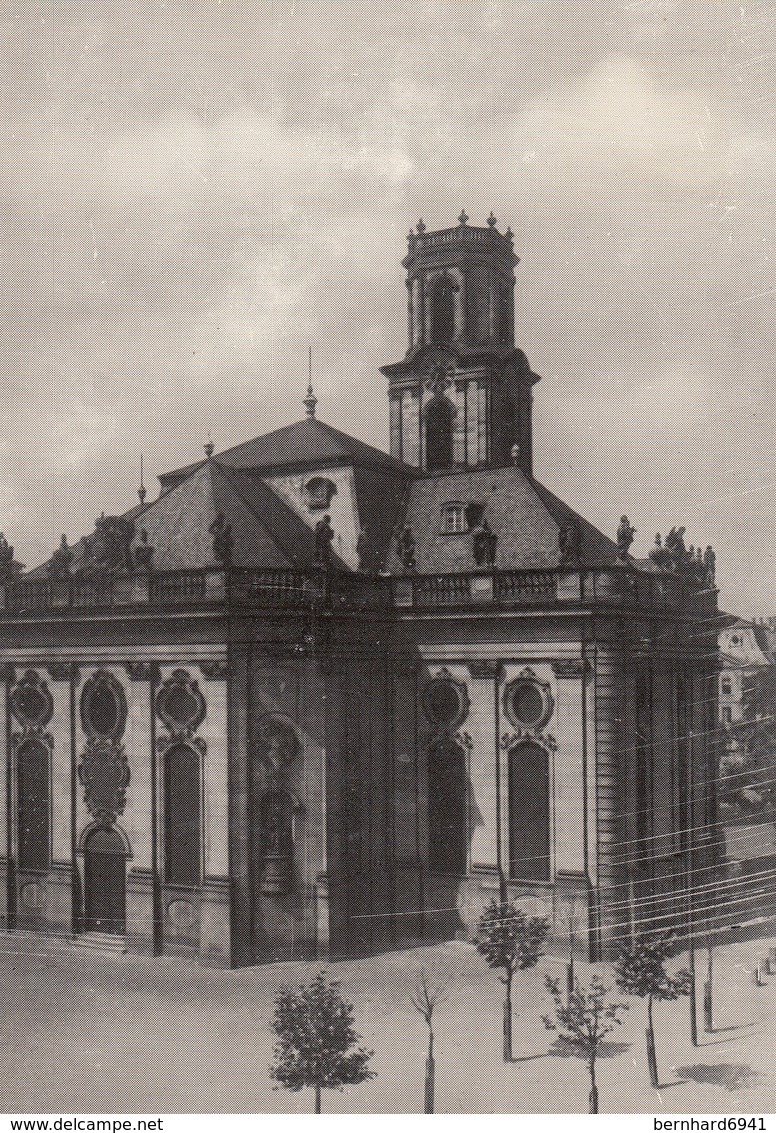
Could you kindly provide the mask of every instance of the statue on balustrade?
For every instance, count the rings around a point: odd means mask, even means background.
[[[558,535],[559,555],[559,566],[578,565],[581,554],[581,537],[578,524],[574,523],[560,528]]]
[[[416,570],[416,556],[415,558],[416,546],[414,536],[410,527],[407,526],[402,529],[397,536],[396,549],[405,570],[412,571]]]
[[[661,535],[656,532],[654,545],[650,550],[648,556],[650,560],[657,566],[664,567],[669,567],[671,562],[670,554],[667,549],[663,545]]]
[[[135,526],[133,521],[125,517],[106,516],[102,514],[95,522],[95,531],[87,538],[85,547],[84,572],[91,574],[105,574],[131,570],[133,565],[131,550],[131,544],[135,534]]]
[[[707,546],[703,557],[703,561],[705,572],[705,585],[710,588],[715,588],[715,583],[716,555],[711,546]]]
[[[619,562],[626,562],[630,559],[629,551],[634,539],[636,530],[629,522],[627,516],[622,516],[616,533],[617,549],[617,558]]]
[[[10,582],[15,575],[19,573],[18,566],[14,560],[14,547],[10,545],[4,535],[0,532],[0,584],[4,584]]]
[[[684,535],[686,528],[683,526],[677,529],[674,526],[665,538],[664,546],[668,559],[668,565],[675,571],[680,572],[685,564],[687,556],[687,552],[684,541]]]
[[[335,534],[331,524],[331,517],[327,514],[318,521],[315,527],[315,553],[314,566],[328,571],[331,564],[331,547]]]
[[[472,552],[475,563],[479,566],[485,565],[491,568],[494,564],[498,537],[488,524],[487,519],[483,518],[480,524],[472,530],[473,548]]]
[[[226,522],[223,514],[219,512],[208,530],[212,537],[212,552],[214,559],[227,570],[233,565],[233,549],[234,543],[231,524]]]
[[[49,577],[53,579],[64,579],[70,577],[74,553],[72,549],[68,544],[66,535],[62,534],[60,544],[52,555],[48,568]]]
[[[139,538],[140,542],[133,548],[133,555],[135,570],[141,572],[150,573],[152,569],[152,560],[154,552],[154,547],[148,541],[148,533],[146,529],[141,529]]]
[[[367,527],[366,526],[360,530],[357,541],[356,547],[359,563],[358,568],[360,572],[370,574],[376,573],[379,566],[377,559],[376,549],[372,541]]]

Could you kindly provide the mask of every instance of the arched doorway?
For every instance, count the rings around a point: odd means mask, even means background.
[[[509,836],[510,876],[516,880],[546,881],[550,879],[550,822],[549,757],[546,749],[534,742],[517,743],[509,750]]]
[[[98,827],[87,836],[84,845],[85,900],[85,930],[111,934],[124,935],[126,918],[126,846],[120,834],[113,828]]]

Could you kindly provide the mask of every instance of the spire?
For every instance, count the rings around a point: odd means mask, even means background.
[[[302,403],[305,407],[306,415],[310,418],[315,418],[316,409],[318,401],[313,392],[312,385],[312,348],[310,345],[308,356],[308,388],[307,393]]]
[[[147,494],[144,484],[143,465],[143,456],[141,452],[140,459],[140,485],[138,489],[138,495],[141,505],[143,505]]]

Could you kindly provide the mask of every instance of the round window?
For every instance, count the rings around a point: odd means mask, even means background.
[[[549,689],[543,684],[531,678],[518,678],[507,686],[504,696],[504,705],[506,714],[513,726],[518,729],[535,731],[544,725],[551,715],[553,705]]]
[[[431,724],[442,729],[453,730],[460,726],[469,714],[469,702],[465,685],[445,673],[433,678],[422,691],[421,700],[424,713]]]

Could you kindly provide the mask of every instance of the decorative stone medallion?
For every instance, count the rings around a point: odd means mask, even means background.
[[[169,679],[164,682],[156,697],[156,708],[158,716],[173,737],[190,737],[204,720],[206,712],[205,702],[197,684],[185,670],[179,669],[174,671]]]
[[[126,803],[126,788],[130,780],[129,766],[123,747],[115,745],[108,741],[98,739],[88,741],[78,768],[78,778],[84,789],[84,801],[89,812],[98,824],[110,826],[116,822],[117,817],[123,813]]]
[[[53,700],[47,685],[34,670],[27,670],[10,693],[10,708],[15,719],[25,728],[43,728],[50,722],[53,712]]]

